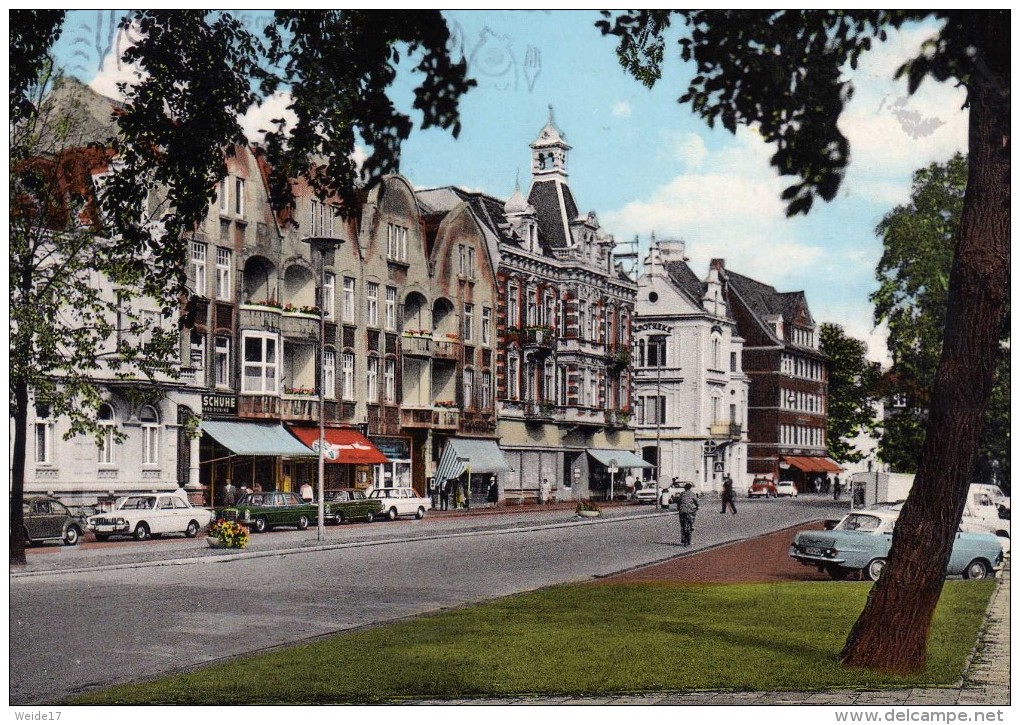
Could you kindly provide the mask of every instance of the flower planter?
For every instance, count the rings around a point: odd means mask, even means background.
[[[220,541],[217,537],[207,536],[206,539],[208,546],[211,548],[217,549],[226,548],[226,544]]]
[[[578,517],[585,518],[595,518],[600,516],[602,512],[598,511],[583,510],[581,511],[577,511],[576,514]]]

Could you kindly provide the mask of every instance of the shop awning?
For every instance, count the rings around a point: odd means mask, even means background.
[[[459,477],[470,465],[471,473],[493,473],[508,472],[513,470],[495,441],[479,439],[451,438],[447,442],[438,464],[434,484],[439,487],[443,482]]]
[[[329,447],[326,451],[325,459],[327,463],[348,464],[370,464],[385,463],[389,460],[375,445],[359,432],[351,428],[334,428],[326,427],[325,437]],[[289,426],[291,432],[307,446],[317,453],[317,442],[319,438],[319,427],[299,426]]]
[[[784,456],[780,459],[803,472],[808,473],[840,472],[844,469],[830,459],[825,457],[804,457]]]
[[[644,460],[632,452],[624,450],[604,449],[587,449],[588,453],[607,468],[614,459],[618,468],[655,468],[655,465]]]
[[[279,423],[264,423],[225,421],[202,421],[199,428],[237,455],[253,455],[299,457],[316,456],[314,452],[297,440]]]

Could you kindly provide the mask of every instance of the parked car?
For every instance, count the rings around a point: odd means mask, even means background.
[[[265,492],[243,494],[234,505],[217,509],[215,518],[233,521],[239,521],[258,533],[263,533],[277,526],[293,526],[300,530],[307,529],[311,521],[317,520],[318,512],[317,504],[306,502],[293,492],[271,491]]]
[[[362,520],[370,523],[383,512],[383,501],[378,499],[369,499],[364,490],[348,488],[324,491],[324,517],[327,523],[343,524],[347,521]]]
[[[874,581],[878,579],[884,567],[891,544],[894,525],[899,515],[898,511],[877,508],[848,514],[831,530],[798,532],[788,554],[802,564],[813,566],[827,573],[834,579],[841,580],[859,572],[862,577]],[[1003,561],[1003,549],[997,538],[993,534],[960,532],[956,535],[946,575],[961,575],[969,579],[987,578]]]
[[[673,482],[666,487],[660,489],[659,504],[660,508],[668,509],[670,505],[676,501],[684,489],[684,485],[688,482]]]
[[[793,481],[786,480],[788,481],[780,481],[775,485],[776,493],[776,497],[798,497],[798,491]]]
[[[85,530],[78,518],[60,501],[54,498],[42,496],[23,501],[23,513],[25,540],[28,545],[52,541],[72,546],[78,544]]]
[[[398,516],[413,515],[418,519],[423,518],[427,510],[431,509],[431,500],[420,496],[410,487],[374,488],[368,495],[369,501],[379,501],[382,505],[382,512],[390,521],[395,520]]]
[[[747,494],[749,498],[757,498],[761,497],[768,498],[773,498],[777,497],[777,488],[774,482],[770,478],[758,477],[753,480],[748,490]]]
[[[175,493],[133,495],[123,498],[112,512],[97,514],[87,517],[87,528],[92,531],[98,541],[104,541],[114,535],[132,536],[137,540],[143,540],[169,533],[182,533],[189,538],[194,538],[200,530],[211,522],[213,513],[209,509],[192,506]]]
[[[657,496],[655,482],[653,481],[642,481],[642,488],[636,490],[633,497],[638,503],[655,503]]]

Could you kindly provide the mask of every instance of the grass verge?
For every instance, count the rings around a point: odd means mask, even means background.
[[[906,678],[838,666],[836,658],[867,597],[870,584],[822,582],[728,585],[573,585],[556,587],[399,623],[345,634],[146,683],[131,683],[77,697],[66,704],[271,704],[355,703],[531,694],[591,696],[648,691],[692,691],[696,690],[775,691],[950,685],[959,678],[980,627],[995,581],[948,581],[945,586],[930,634],[928,666],[921,675]]]

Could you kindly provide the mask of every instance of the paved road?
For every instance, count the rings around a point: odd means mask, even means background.
[[[577,521],[568,509],[430,516],[424,520],[330,528],[327,546],[316,541],[314,531],[255,535],[250,552],[237,556],[214,555],[201,541],[179,539],[32,552],[26,569],[12,572],[10,602],[10,703],[47,703],[70,694],[135,679],[153,677],[258,650],[556,584],[602,576],[677,555],[678,526],[675,514],[659,514],[649,507],[608,507],[602,519]],[[739,515],[720,515],[709,502],[698,519],[695,550],[839,514],[830,501],[805,497],[796,501],[742,501]]]

